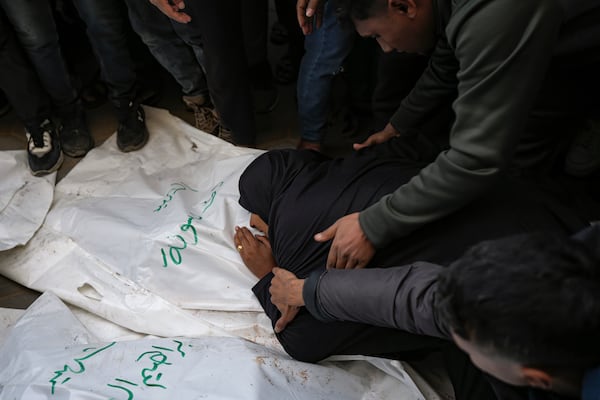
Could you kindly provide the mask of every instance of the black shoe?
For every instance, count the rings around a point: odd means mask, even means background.
[[[63,153],[71,157],[81,157],[94,147],[94,141],[90,134],[84,111],[82,107],[77,107],[75,112],[63,118],[63,125],[60,134],[62,149]]]
[[[134,151],[140,149],[148,142],[149,136],[145,122],[145,114],[141,106],[130,101],[126,110],[119,110],[119,114],[124,117],[119,118],[119,123],[117,131],[117,144],[120,150],[124,152]]]
[[[54,172],[62,165],[63,159],[60,143],[56,129],[50,120],[46,120],[39,126],[31,126],[26,129],[26,134],[28,141],[27,147],[29,168],[34,176],[42,176]]]

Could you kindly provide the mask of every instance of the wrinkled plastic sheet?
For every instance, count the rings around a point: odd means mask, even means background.
[[[221,349],[220,356],[235,362],[228,366],[216,363],[202,364],[219,374],[235,364],[244,365],[236,353],[239,351],[247,355],[260,350],[270,360],[288,358],[275,338],[270,322],[250,290],[257,279],[246,269],[233,245],[234,225],[248,225],[249,213],[238,205],[238,179],[247,165],[262,152],[251,149],[239,148],[201,132],[172,116],[166,111],[146,107],[147,124],[151,139],[142,150],[132,153],[119,152],[114,135],[101,146],[91,151],[55,188],[54,203],[42,226],[26,245],[0,252],[0,274],[40,292],[50,291],[71,305],[107,321],[92,330],[95,332],[103,331],[110,324],[133,334],[152,335],[161,338],[187,338],[187,340],[213,340],[209,337],[220,337],[227,344],[211,346]],[[374,373],[383,371],[396,379],[393,385],[396,392],[409,382],[401,363],[374,359],[356,368]],[[29,342],[18,342],[13,347],[25,351],[17,357],[22,372],[32,368],[39,371],[28,355],[30,343],[43,342],[42,335]],[[346,360],[335,366],[350,373],[362,356],[342,358]],[[95,338],[86,335],[87,341],[81,345],[110,341],[110,334]],[[317,398],[333,398],[320,392],[326,388],[313,388],[308,392]],[[264,386],[265,372],[253,372],[252,379]],[[27,383],[14,375],[4,381],[17,386]],[[369,398],[372,388],[346,398]],[[427,391],[427,399],[436,397],[426,384],[419,380],[419,386]],[[64,349],[76,358],[83,347]],[[40,349],[44,359],[58,350]],[[28,375],[32,383],[43,375]],[[97,398],[86,392],[77,398]],[[327,382],[314,380],[316,386],[327,386]],[[35,317],[42,319],[45,314],[38,312]],[[336,374],[322,371],[318,375]],[[351,385],[348,388],[361,389]]]
[[[13,326],[0,350],[0,399],[139,399],[192,398],[229,399],[235,398],[286,399],[423,399],[421,393],[400,365],[390,375],[390,370],[384,371],[365,360],[329,362],[318,365],[298,362],[285,355],[243,339],[234,337],[168,338],[148,338],[136,340],[100,342],[54,295],[44,293]],[[375,364],[380,360],[372,359]]]
[[[0,251],[7,250],[27,243],[42,224],[53,200],[54,186],[56,173],[41,177],[34,177],[29,170],[27,162],[27,153],[24,149],[20,151],[0,151]]]

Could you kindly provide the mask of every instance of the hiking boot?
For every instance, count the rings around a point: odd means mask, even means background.
[[[572,143],[565,161],[565,170],[568,174],[579,177],[586,176],[591,174],[600,168],[600,120],[589,120],[583,130],[578,133]]]
[[[62,128],[60,132],[60,139],[63,153],[71,157],[81,157],[94,147],[94,141],[90,133],[85,114],[81,106],[77,106],[75,111],[69,115],[64,116]]]
[[[127,104],[117,108],[117,111],[119,123],[117,131],[117,145],[122,152],[130,152],[140,149],[148,142],[149,134],[145,122],[145,114],[143,108],[138,104],[131,101]]]
[[[214,135],[225,141],[235,145],[235,143],[233,137],[232,131],[229,129],[220,124],[219,124]]]
[[[220,119],[216,110],[209,101],[208,102],[204,96],[201,95],[197,96],[184,96],[183,99],[187,109],[194,113],[195,125],[196,128],[207,133],[215,135],[220,122]]]
[[[210,101],[203,95],[196,96],[182,96],[187,109],[194,112],[195,121],[195,125],[197,129],[218,137],[230,143],[235,144],[233,138],[232,131],[222,125],[218,113]]]
[[[60,143],[56,129],[50,120],[46,119],[40,126],[31,126],[26,128],[28,160],[30,170],[34,176],[42,176],[54,172],[62,165],[63,159]]]

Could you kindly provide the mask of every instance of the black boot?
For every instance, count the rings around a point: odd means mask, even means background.
[[[117,131],[117,144],[120,150],[124,152],[128,152],[137,150],[143,147],[147,142],[149,138],[149,134],[146,127],[144,111],[140,105],[132,100],[127,103],[122,102],[116,107],[119,124]]]

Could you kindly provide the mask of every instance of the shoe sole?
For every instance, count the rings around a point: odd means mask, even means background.
[[[47,175],[52,173],[56,171],[61,167],[64,160],[64,157],[62,152],[61,151],[59,158],[55,164],[54,166],[47,170],[42,170],[34,171],[30,168],[29,168],[33,176],[39,177]]]
[[[122,146],[117,142],[118,147],[121,151],[126,153],[138,150],[145,146],[149,140],[149,134],[147,130],[145,130],[144,133],[144,138],[142,142],[138,144],[134,145]]]

